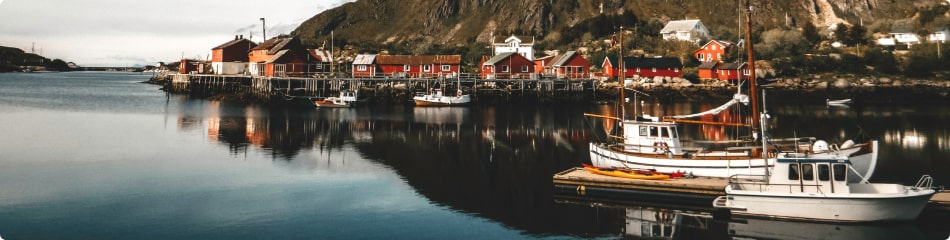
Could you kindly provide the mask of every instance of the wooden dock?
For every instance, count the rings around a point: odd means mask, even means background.
[[[611,199],[654,202],[668,204],[681,204],[699,206],[711,206],[713,199],[719,196],[725,195],[724,189],[729,180],[725,178],[710,178],[706,177],[692,178],[684,178],[665,180],[650,180],[630,179],[594,174],[579,167],[575,167],[553,175],[555,194],[571,197],[587,197],[603,199],[607,198]],[[933,196],[924,211],[931,213],[950,213],[950,191],[943,190]]]

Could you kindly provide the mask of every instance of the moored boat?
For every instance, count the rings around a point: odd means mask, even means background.
[[[734,176],[724,190],[727,195],[718,197],[713,203],[713,207],[729,209],[732,214],[758,217],[795,219],[813,221],[850,222],[903,221],[916,219],[936,191],[931,188],[933,179],[927,175],[922,176],[915,186],[884,183],[849,183],[846,179],[852,162],[843,156],[832,156],[825,158],[806,157],[795,153],[781,153],[771,174],[760,176],[752,176],[743,180]],[[758,178],[762,181],[749,180]]]
[[[312,102],[316,107],[325,108],[341,108],[352,107],[357,106],[358,101],[357,92],[355,91],[341,90],[339,97],[329,97],[321,99],[317,99]]]
[[[467,94],[463,94],[461,90],[457,90],[455,95],[444,95],[442,89],[433,89],[427,93],[418,95],[412,98],[416,106],[452,106],[465,105],[471,103],[471,96]]]

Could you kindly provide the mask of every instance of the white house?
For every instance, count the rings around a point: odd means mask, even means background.
[[[928,40],[932,42],[944,42],[948,40],[948,36],[950,36],[950,30],[945,29],[943,30],[937,31],[929,35]]]
[[[910,45],[912,44],[916,44],[920,43],[920,40],[917,34],[906,32],[893,32],[889,34],[891,35],[891,37],[898,43]]]
[[[500,54],[512,52],[517,53],[532,61],[534,60],[534,53],[533,46],[535,42],[533,37],[530,37],[530,41],[527,41],[529,37],[512,35],[511,37],[505,38],[500,41],[493,36],[493,42],[494,56],[500,55]]]
[[[662,35],[664,40],[676,39],[678,40],[689,41],[697,43],[704,38],[709,38],[709,30],[702,24],[700,20],[677,20],[668,22],[664,28],[660,32]]]

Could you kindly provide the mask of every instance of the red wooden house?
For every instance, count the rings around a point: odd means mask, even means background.
[[[240,36],[235,36],[235,39],[220,45],[212,49],[212,56],[211,67],[214,74],[238,74],[246,72],[250,51],[257,46],[257,44]]]
[[[376,66],[382,74],[388,76],[417,78],[452,77],[457,76],[460,71],[461,55],[376,55]]]
[[[376,66],[376,59],[377,55],[373,54],[358,54],[354,59],[352,69],[352,77],[360,78],[375,77],[377,76],[377,72],[379,72]]]
[[[315,72],[318,62],[313,58],[308,50],[304,48],[296,38],[273,38],[262,43],[253,49],[249,55],[250,64],[249,69],[252,75],[274,77],[303,77],[308,76]]]
[[[693,56],[701,62],[722,62],[727,50],[735,44],[728,41],[711,40],[699,49],[693,52]]]
[[[315,62],[314,70],[318,73],[326,73],[331,71],[332,54],[328,50],[322,49],[308,49],[311,56]]]
[[[575,51],[569,51],[564,54],[556,57],[550,62],[550,66],[546,66],[549,70],[559,78],[577,79],[578,78],[590,78],[590,63],[582,56]]]
[[[721,80],[730,81],[734,81],[744,79],[749,79],[750,72],[747,65],[744,61],[743,63],[726,63],[719,65],[717,73],[717,78]]]
[[[698,77],[701,79],[717,79],[718,77],[717,71],[720,64],[719,62],[715,61],[711,61],[709,62],[705,62],[701,63],[698,67]]]
[[[681,77],[683,65],[678,58],[655,58],[633,57],[624,57],[624,75],[626,79],[634,76],[647,77],[654,77],[658,76],[667,77]],[[618,57],[608,57],[604,59],[603,67],[605,74],[610,77],[618,77],[620,74]]]
[[[482,63],[480,73],[482,78],[487,79],[536,79],[535,66],[534,62],[523,56],[512,52],[508,52],[499,54],[487,60]]]
[[[555,56],[544,56],[546,57],[536,58],[534,59],[535,67],[535,73],[542,74],[552,74],[554,73],[550,71],[550,68],[546,68],[546,66],[550,66],[551,62],[555,59]]]

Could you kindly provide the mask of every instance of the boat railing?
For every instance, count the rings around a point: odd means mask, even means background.
[[[733,174],[728,180],[729,184],[736,184],[741,185],[744,190],[752,190],[752,188],[758,188],[758,191],[772,190],[787,187],[788,189],[788,193],[795,193],[797,188],[798,191],[804,191],[804,187],[808,187],[809,190],[813,188],[820,194],[824,194],[822,190],[823,186],[819,184],[808,184],[800,183],[796,184],[778,183],[771,183],[765,179],[769,177],[766,175],[744,174]]]
[[[923,175],[914,186],[915,189],[930,189],[932,188],[933,178],[929,175]]]

